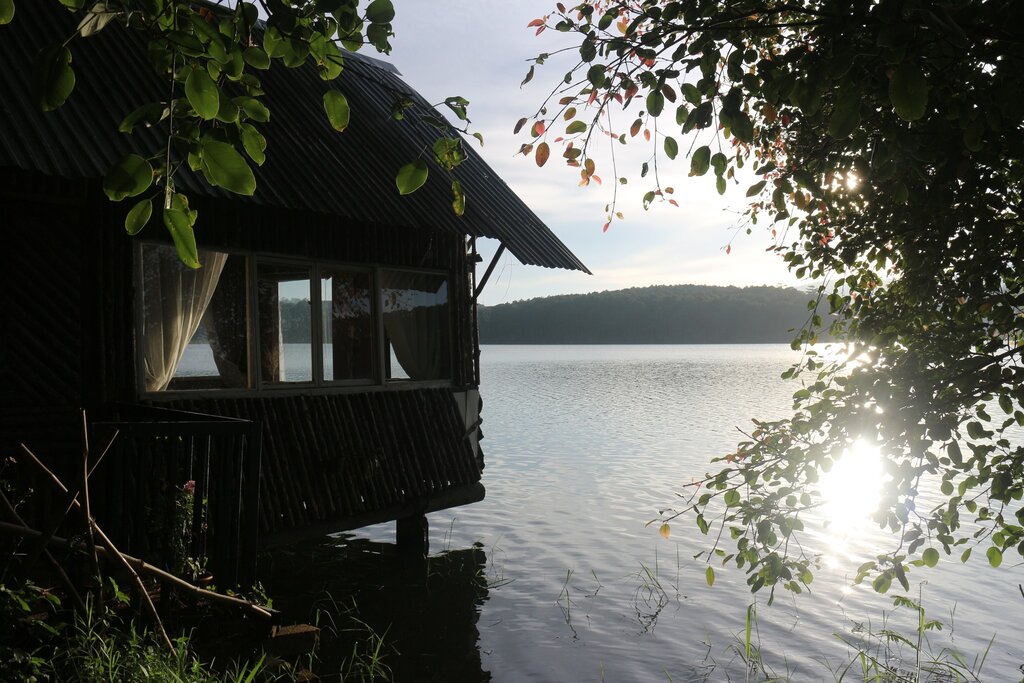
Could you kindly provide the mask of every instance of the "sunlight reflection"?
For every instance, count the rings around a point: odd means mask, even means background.
[[[850,553],[849,542],[854,541],[868,528],[870,516],[879,506],[884,475],[882,458],[878,448],[862,440],[858,440],[842,454],[830,470],[821,477],[820,488],[823,502],[821,510],[826,529],[830,550],[826,562],[833,566]]]

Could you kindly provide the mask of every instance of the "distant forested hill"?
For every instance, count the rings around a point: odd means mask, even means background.
[[[578,295],[560,295],[479,308],[480,341],[486,344],[592,344],[751,343],[790,342],[808,316],[807,303],[813,295],[790,288],[768,287],[722,287],[691,285],[645,287]]]

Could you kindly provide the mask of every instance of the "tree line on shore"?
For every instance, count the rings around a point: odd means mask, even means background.
[[[762,286],[749,287],[690,285],[661,285],[582,294],[557,295],[479,308],[480,341],[485,344],[669,344],[692,343],[789,343],[808,316],[807,303],[813,295],[793,288]]]

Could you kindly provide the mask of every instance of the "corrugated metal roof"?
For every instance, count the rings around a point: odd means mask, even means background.
[[[460,219],[451,211],[451,177],[428,158],[431,173],[425,185],[413,194],[399,197],[393,180],[398,169],[426,148],[426,157],[438,131],[425,122],[391,120],[390,112],[397,92],[408,95],[422,111],[430,105],[399,78],[396,72],[360,55],[346,54],[345,70],[335,85],[322,82],[312,65],[290,70],[276,62],[269,71],[261,73],[266,103],[273,113],[271,121],[260,128],[268,140],[267,162],[255,170],[258,188],[253,198],[242,198],[211,187],[184,169],[175,176],[179,187],[189,193],[325,213],[358,221],[408,227],[433,227],[500,240],[524,264],[589,271],[465,141],[468,159],[453,172],[467,196],[466,212]],[[52,2],[21,2],[14,22],[0,31],[0,164],[70,178],[99,178],[120,157],[130,152],[150,154],[165,142],[159,130],[139,128],[129,136],[116,130],[122,119],[142,103],[165,99],[170,85],[155,75],[140,37],[113,23],[97,35],[70,43],[78,83],[69,101],[55,112],[41,113],[31,102],[31,62],[41,49],[74,33],[78,19]],[[349,99],[353,121],[343,134],[331,129],[322,108],[322,96],[328,87],[338,87]]]

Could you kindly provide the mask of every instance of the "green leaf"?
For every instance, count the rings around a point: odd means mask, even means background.
[[[987,549],[986,555],[990,564],[994,568],[998,568],[1002,561],[1002,551],[994,546]]]
[[[606,80],[605,69],[604,65],[600,64],[595,64],[588,69],[587,76],[589,82],[593,85],[595,89],[603,86]]]
[[[385,24],[391,22],[396,14],[391,0],[375,0],[366,8],[366,18],[371,22],[375,24]]]
[[[347,98],[339,91],[333,89],[328,91],[323,95],[324,106],[331,126],[338,132],[343,132],[349,124],[350,118],[350,108]]]
[[[208,73],[202,69],[193,69],[186,80],[185,87],[186,97],[198,116],[205,120],[215,119],[220,108],[220,90]]]
[[[138,234],[148,223],[152,214],[152,201],[147,199],[137,202],[128,213],[125,220],[125,228],[128,234],[133,236]]]
[[[424,160],[420,159],[416,160],[402,167],[399,171],[396,177],[396,185],[400,195],[406,195],[416,191],[426,182],[428,175],[428,169]]]
[[[652,90],[648,95],[646,99],[646,106],[648,111],[651,116],[658,116],[663,110],[665,102],[665,99],[662,93],[658,90]]]
[[[14,0],[0,0],[0,25],[5,25],[10,23],[13,19],[15,12]]]
[[[267,122],[270,118],[270,111],[264,104],[254,97],[244,96],[232,98],[232,102],[245,113],[248,118],[254,121],[261,122]]]
[[[162,120],[169,111],[162,102],[154,102],[142,106],[130,113],[121,123],[118,130],[123,133],[131,133],[136,126],[140,124],[144,124],[148,127],[154,125]]]
[[[174,242],[179,259],[189,268],[198,269],[200,265],[193,227],[189,215],[185,212],[174,208],[163,210],[163,223],[170,233]]]
[[[243,55],[244,61],[251,66],[256,69],[264,70],[269,68],[270,64],[270,57],[264,49],[254,46],[250,46],[244,50]]]
[[[872,583],[872,586],[875,591],[879,593],[886,593],[890,588],[892,581],[892,577],[890,572],[886,571],[877,576]]]
[[[724,195],[727,189],[727,184],[725,178],[719,175],[716,179],[716,190],[719,195]]]
[[[453,196],[452,205],[455,215],[462,217],[465,211],[465,196],[462,190],[461,185],[458,181],[453,181],[452,186],[452,194]]]
[[[707,173],[710,165],[710,160],[711,152],[709,146],[705,145],[697,149],[692,156],[691,161],[690,176],[701,176]]]
[[[667,136],[664,141],[664,150],[669,159],[675,159],[678,153],[678,144],[673,137]]]
[[[937,550],[933,548],[927,548],[922,555],[922,559],[927,567],[935,567],[939,560],[939,554]]]
[[[265,160],[265,152],[267,144],[263,135],[252,125],[242,123],[240,129],[242,142],[246,152],[257,165],[262,165]]]
[[[58,44],[44,49],[35,60],[33,67],[33,98],[37,106],[43,111],[51,111],[60,107],[67,99],[74,88],[76,80],[74,72],[71,67],[72,57],[70,51],[62,45]]]
[[[847,137],[859,127],[861,119],[859,110],[861,101],[860,95],[854,92],[840,93],[836,99],[831,116],[828,123],[828,132],[833,138],[840,139]]]
[[[765,186],[767,181],[763,180],[754,184],[749,187],[746,193],[746,197],[751,197],[759,194],[763,190]]]
[[[724,497],[724,501],[727,507],[733,507],[739,505],[740,501],[740,495],[738,491],[734,489],[732,489],[725,492]]]
[[[111,201],[120,201],[126,198],[139,195],[151,186],[153,179],[153,168],[147,160],[137,154],[129,154],[118,161],[108,172],[103,182],[103,190]]]
[[[201,141],[203,171],[216,185],[238,194],[250,196],[254,194],[256,187],[256,183],[252,170],[241,154],[230,144],[207,137]]]
[[[566,129],[566,134],[573,134],[585,132],[587,128],[587,126],[584,122],[580,121],[572,121]]]
[[[706,581],[709,587],[713,586],[715,582],[715,574],[714,569],[710,566],[706,567],[705,575]]]
[[[905,62],[895,70],[889,82],[889,97],[896,111],[897,115],[906,120],[913,121],[922,118],[926,110],[928,99],[928,85],[927,80],[919,67]]]

